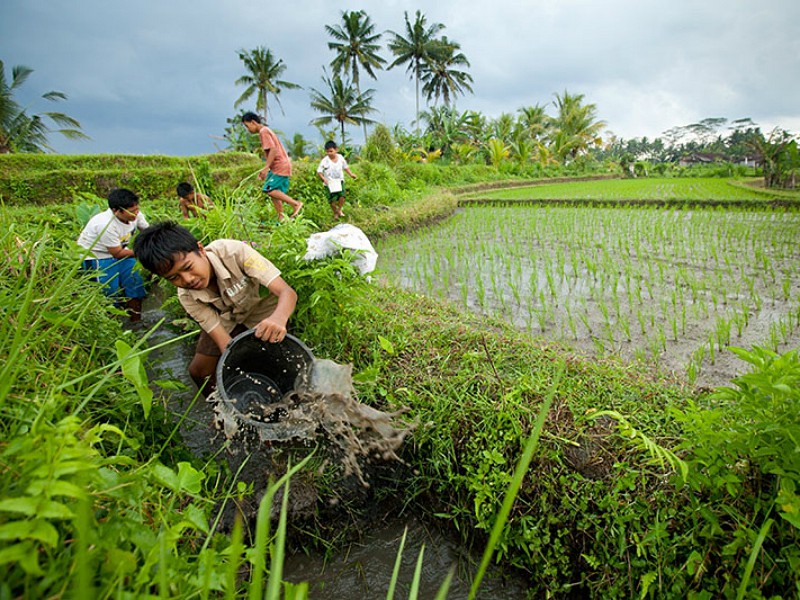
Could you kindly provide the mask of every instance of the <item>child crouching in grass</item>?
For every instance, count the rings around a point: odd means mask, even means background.
[[[201,216],[205,218],[205,211],[213,207],[213,203],[208,196],[194,190],[193,186],[187,182],[182,182],[177,185],[176,190],[179,200],[179,207],[184,219],[189,219],[191,215],[196,218]]]
[[[275,266],[250,246],[241,241],[225,239],[215,240],[204,247],[186,228],[169,221],[152,225],[134,240],[134,255],[144,267],[178,287],[178,298],[185,310],[201,327],[202,331],[188,370],[191,377],[205,397],[216,387],[215,374],[218,361],[231,339],[248,328],[255,328],[255,336],[266,342],[277,343],[286,337],[288,320],[295,309],[297,294],[283,279]],[[270,293],[262,298],[259,293],[262,285]]]

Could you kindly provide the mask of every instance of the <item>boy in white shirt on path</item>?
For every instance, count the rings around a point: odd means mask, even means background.
[[[335,219],[339,219],[344,217],[342,210],[345,199],[344,176],[345,172],[350,175],[354,180],[358,178],[349,168],[347,161],[342,155],[338,154],[338,149],[336,143],[332,140],[326,142],[325,147],[326,155],[321,161],[316,171],[317,174],[326,186],[330,205]]]

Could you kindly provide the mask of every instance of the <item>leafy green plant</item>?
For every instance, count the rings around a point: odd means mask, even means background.
[[[765,593],[795,588],[800,582],[797,576],[800,558],[800,455],[797,451],[800,438],[800,361],[796,350],[780,355],[770,350],[755,347],[750,351],[739,348],[731,349],[737,356],[751,365],[751,371],[734,379],[733,386],[720,388],[703,404],[695,404],[678,415],[685,427],[684,447],[688,451],[689,483],[700,496],[692,495],[692,508],[703,516],[704,524],[697,537],[707,547],[704,568],[708,568],[723,557],[738,559],[730,569],[731,583],[740,581],[739,595],[759,589]],[[783,526],[771,527],[773,513],[780,517]],[[760,569],[752,570],[757,559]]]

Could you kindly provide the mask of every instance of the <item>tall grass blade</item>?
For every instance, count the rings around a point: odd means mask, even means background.
[[[398,580],[402,557],[407,534],[409,528],[406,527],[401,538],[400,545],[398,549],[396,557],[392,575],[387,593],[387,600],[393,600],[397,581]]]
[[[238,597],[237,590],[237,576],[241,562],[243,551],[243,527],[241,519],[237,514],[231,535],[231,542],[228,551],[228,567],[225,574],[225,600],[234,600]]]
[[[446,600],[449,589],[453,578],[455,573],[455,566],[449,570],[447,575],[440,586],[438,590],[434,600]]]
[[[526,443],[522,456],[515,469],[510,486],[506,493],[502,506],[491,532],[489,541],[484,551],[481,563],[470,590],[469,600],[476,598],[477,591],[484,576],[506,523],[512,507],[536,449],[551,404],[566,368],[566,364],[562,361],[540,409],[533,429]]]
[[[411,600],[417,600],[419,593],[420,581],[425,547],[424,543],[420,549],[417,560],[408,599]]]
[[[93,579],[92,564],[88,551],[90,537],[91,519],[91,504],[89,499],[81,499],[78,504],[75,513],[75,558],[74,562],[75,570],[73,598],[93,598],[95,595],[92,583]]]
[[[256,536],[251,579],[248,594],[249,600],[260,600],[262,596],[263,584],[266,566],[266,558],[270,534],[270,517],[273,498],[279,489],[298,471],[303,468],[315,453],[316,449],[294,467],[290,467],[287,471],[276,483],[269,486],[259,505],[256,523]],[[288,498],[288,485],[283,497]],[[280,575],[276,578],[280,584]]]
[[[290,487],[290,480],[287,479],[282,497],[281,507],[277,532],[275,541],[271,547],[270,575],[267,587],[266,600],[280,600],[283,566],[285,551],[286,526],[287,522],[288,502]]]
[[[754,544],[747,563],[744,574],[737,593],[737,600],[741,600],[746,596],[747,589],[759,552],[774,521],[772,518],[768,518],[761,528]]]

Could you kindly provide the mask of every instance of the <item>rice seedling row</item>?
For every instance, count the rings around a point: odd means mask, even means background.
[[[518,200],[523,199],[546,199],[550,198],[606,200],[610,201],[631,199],[644,200],[764,200],[765,196],[761,193],[731,181],[717,178],[661,178],[647,179],[616,179],[547,184],[498,190],[480,193],[481,198]]]
[[[465,209],[444,224],[422,231],[394,238],[379,245],[383,272],[394,282],[424,294],[438,296],[484,314],[502,318],[536,336],[589,354],[643,361],[663,371],[684,374],[690,382],[714,385],[728,381],[735,373],[736,361],[726,347],[760,345],[780,351],[797,346],[800,339],[800,214],[790,212],[554,207],[477,208]]]

